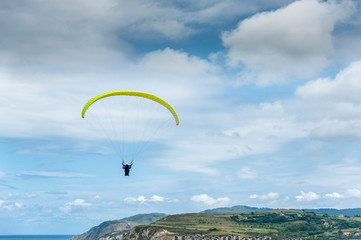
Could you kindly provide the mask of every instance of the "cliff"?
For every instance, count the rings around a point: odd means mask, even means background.
[[[92,228],[88,231],[80,235],[74,236],[69,240],[97,240],[102,237],[104,238],[101,240],[119,240],[122,235],[130,231],[132,227],[143,224],[148,224],[161,218],[165,217],[167,215],[160,213],[154,213],[150,214],[140,214],[130,217],[125,218],[118,220],[108,221],[104,222],[99,225]]]
[[[155,229],[151,227],[144,226],[140,226],[140,228],[137,227],[133,228],[129,231],[115,232],[111,233],[99,238],[98,240],[140,240],[138,239],[147,240],[171,240],[172,238],[172,233],[166,230],[162,229]]]
[[[171,240],[172,238],[172,233],[167,230],[159,228],[150,227],[144,226],[139,226],[141,227],[136,227],[131,229],[124,237],[123,239],[126,240],[140,240],[138,239],[147,240]],[[117,239],[108,239],[111,240],[119,240]]]

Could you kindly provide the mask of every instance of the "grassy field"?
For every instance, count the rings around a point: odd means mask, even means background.
[[[317,214],[308,212],[288,210],[275,211],[256,213],[196,213],[172,215],[167,216],[147,226],[138,226],[136,231],[140,231],[144,228],[151,228],[155,231],[158,229],[166,229],[171,232],[183,235],[200,233],[212,235],[226,235],[255,236],[288,237],[302,237],[306,239],[350,239],[343,236],[344,232],[352,232],[352,239],[361,239],[361,236],[354,235],[361,232],[361,217],[340,217],[324,214]]]

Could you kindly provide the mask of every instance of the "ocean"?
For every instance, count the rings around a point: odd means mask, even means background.
[[[72,235],[0,235],[0,240],[65,240],[69,239],[74,236]]]

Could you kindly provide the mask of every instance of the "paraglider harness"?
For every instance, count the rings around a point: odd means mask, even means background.
[[[132,160],[130,166],[128,163],[126,164],[125,165],[123,159],[122,161],[122,167],[123,165],[122,169],[123,168],[125,172],[125,176],[129,176],[129,172],[131,168],[132,164],[133,166],[133,162]]]

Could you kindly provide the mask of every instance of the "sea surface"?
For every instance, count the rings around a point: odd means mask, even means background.
[[[69,239],[75,235],[0,235],[0,240],[65,240]]]

